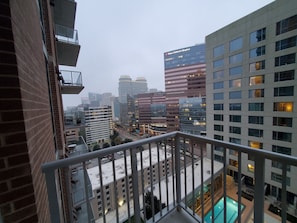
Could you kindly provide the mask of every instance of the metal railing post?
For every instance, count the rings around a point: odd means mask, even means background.
[[[176,182],[176,195],[177,207],[177,211],[180,211],[181,195],[181,181],[180,176],[181,178],[180,169],[180,145],[179,147],[180,141],[179,143],[180,137],[177,135],[175,138],[175,151],[174,149],[175,155],[175,164]]]
[[[47,171],[49,172],[45,172],[45,177],[47,188],[48,197],[50,214],[51,220],[51,222],[59,223],[61,222],[60,217],[59,204],[57,196],[58,196],[56,186],[55,171]]]
[[[132,155],[131,153],[131,158],[132,176],[133,196],[134,208],[134,221],[137,222],[141,222],[140,213],[139,193],[138,177],[137,164],[137,157],[136,150],[134,147],[132,150],[131,148]]]
[[[264,157],[260,156],[255,156],[255,177],[254,206],[254,222],[264,222],[264,189],[265,171],[265,161]]]

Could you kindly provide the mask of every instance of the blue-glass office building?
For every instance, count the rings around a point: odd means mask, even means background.
[[[205,44],[198,44],[200,45],[195,45],[193,46],[180,49],[167,52],[164,53],[164,62],[165,70],[175,68],[192,65],[199,64],[204,64],[205,62]]]

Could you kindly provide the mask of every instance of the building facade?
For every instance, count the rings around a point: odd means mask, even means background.
[[[111,106],[103,106],[101,107],[89,107],[89,108],[85,110],[85,122],[86,142],[88,146],[90,146],[95,143],[96,144],[98,143],[103,145],[105,142],[110,143],[110,137],[113,133],[112,120],[112,110]]]
[[[198,135],[206,135],[206,99],[201,97],[193,97],[191,98],[180,98],[179,101],[179,113],[180,127],[180,131],[187,133]]]
[[[62,99],[61,94],[77,94],[83,89],[80,72],[63,71],[59,70],[59,65],[72,66],[76,65],[80,47],[74,26],[77,2],[73,1],[68,4],[58,0],[18,1],[6,0],[0,2],[0,37],[0,78],[1,100],[0,105],[1,127],[0,136],[1,140],[0,147],[1,158],[0,170],[1,176],[0,183],[1,187],[0,194],[0,222],[50,222],[48,199],[44,176],[41,171],[41,165],[47,162],[67,157],[68,150],[65,141]],[[72,216],[68,205],[71,201],[66,196],[65,185],[68,178],[60,171],[61,181],[57,182],[58,195],[60,202],[60,208],[64,213],[62,221],[69,222]],[[68,42],[64,41],[69,38]]]
[[[206,37],[207,73],[206,84],[207,106],[207,136],[213,138],[249,146],[255,149],[262,149],[297,157],[296,145],[297,141],[297,119],[296,115],[297,107],[297,84],[296,71],[297,35],[297,5],[295,0],[282,1],[277,0],[272,3],[258,10],[211,34]],[[265,162],[265,170],[266,194],[279,200],[281,192],[282,167],[277,161]],[[287,201],[290,207],[296,208],[297,201],[296,174],[297,168],[288,166],[287,173]],[[255,171],[253,157],[243,156],[242,170],[246,185],[253,186]],[[228,151],[229,174],[237,180],[238,161],[236,152]],[[220,148],[216,148],[215,159],[221,161],[223,153]]]
[[[167,52],[164,53],[165,81],[166,102],[167,122],[167,131],[175,131],[180,129],[179,112],[179,98],[198,97],[205,96],[205,70],[206,66],[205,61],[205,44],[201,44],[193,46]]]
[[[140,132],[141,135],[145,134],[154,135],[158,135],[164,133],[166,133],[166,103],[165,105],[166,100],[165,93],[163,92],[157,92],[153,93],[146,93],[137,95],[137,114],[138,119],[137,123],[138,123],[137,127]]]

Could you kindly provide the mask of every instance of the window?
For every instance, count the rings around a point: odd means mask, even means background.
[[[216,57],[222,56],[224,53],[224,45],[219,45],[221,46],[218,46],[213,49],[213,56]]]
[[[251,33],[250,36],[250,43],[251,45],[266,39],[266,28],[261,28],[263,29],[260,29],[256,31]]]
[[[265,79],[264,80],[264,75],[255,75],[257,76],[253,76],[249,77],[249,85],[251,86],[261,84],[263,84]]]
[[[236,66],[238,67],[233,67],[229,69],[229,76],[241,75],[242,73],[242,66]]]
[[[229,92],[229,99],[241,99],[241,91],[231,91],[233,92]]]
[[[249,103],[249,111],[264,111],[264,103]]]
[[[222,59],[218,60],[217,60],[213,62],[213,68],[215,68],[222,67],[224,64],[224,60]]]
[[[214,100],[223,100],[224,98],[224,93],[222,92],[218,93],[214,93],[213,98],[214,96]]]
[[[248,119],[248,123],[251,124],[263,124],[264,123],[264,119],[263,116],[249,116]]]
[[[259,98],[264,97],[264,89],[251,89],[253,90],[249,90],[249,98]]]
[[[250,164],[248,164],[247,167],[248,171],[254,173],[255,168],[254,165]]]
[[[236,167],[238,167],[238,161],[231,159],[229,159],[229,165]]]
[[[229,57],[229,64],[233,64],[242,62],[243,57],[242,53],[238,53],[240,54],[233,55]]]
[[[224,71],[222,70],[218,71],[217,71],[213,73],[213,79],[219,79],[224,77]]]
[[[215,133],[214,138],[214,139],[223,141],[224,140],[223,136],[219,135],[216,135]]]
[[[241,37],[238,38],[231,41],[230,42],[230,47],[229,45],[230,49],[230,53],[231,52],[241,49],[243,44],[243,38]]]
[[[252,58],[260,56],[265,55],[265,46],[261,46],[250,50],[249,53],[249,57]]]
[[[250,63],[250,72],[254,72],[260,70],[265,69],[265,60],[261,61],[255,62],[254,63]]]
[[[214,104],[214,110],[224,110],[224,104]]]
[[[230,126],[229,129],[229,133],[240,134],[241,134],[241,128],[240,127]]]
[[[239,122],[240,124],[241,120],[241,116],[239,115],[229,115],[229,121],[232,122]]]
[[[229,110],[232,111],[241,111],[241,103],[230,103],[229,106]]]
[[[217,131],[224,131],[224,126],[222,125],[214,125],[214,130]]]
[[[215,160],[219,162],[223,162],[224,161],[224,157],[223,157],[219,155],[215,154],[214,157]]]
[[[282,175],[272,172],[271,173],[271,180],[275,181],[279,183],[282,183],[283,178]],[[289,179],[287,176],[286,181],[287,186],[290,186],[290,177]]]
[[[230,88],[235,87],[241,87],[241,79],[235,79],[233,80],[229,80],[229,86]]]
[[[275,44],[275,51],[279,51],[285,49],[293,47],[297,45],[297,36],[294,36],[292,37],[278,41]]]
[[[229,142],[237,144],[241,144],[241,139],[237,138],[230,137],[229,140]]]
[[[249,136],[258,137],[263,137],[263,130],[259,129],[257,129],[249,128],[248,130],[248,134]]]
[[[255,149],[263,149],[263,143],[255,141],[248,141],[248,146]]]
[[[293,110],[293,102],[275,102],[274,105],[274,111],[287,112],[292,112]]]
[[[295,63],[295,53],[291,54],[285,55],[284,56],[280,56],[275,58],[275,65],[276,67],[286,65]]]
[[[276,126],[292,127],[292,118],[282,117],[273,117],[273,125]]]
[[[297,29],[297,15],[293,15],[295,16],[292,16],[286,19],[280,21],[276,23],[276,35],[278,35],[283,33],[288,32],[292,30]]]
[[[290,86],[286,87],[280,87],[274,88],[274,95],[275,97],[280,96],[294,96],[294,86]]]
[[[215,148],[215,151],[224,152],[224,148],[223,147],[215,146],[214,150]]]
[[[282,169],[282,163],[277,161],[272,160],[271,166],[275,168]],[[287,165],[287,171],[290,171],[290,165]]]
[[[283,132],[273,131],[273,135],[272,139],[275,140],[283,141],[288,142],[292,142],[292,133]]]
[[[219,121],[223,121],[224,120],[224,116],[221,114],[214,114],[214,120]]]
[[[281,81],[294,80],[295,72],[295,70],[287,70],[289,71],[276,72],[274,76],[274,81],[277,82]]]
[[[272,145],[272,151],[275,152],[288,155],[291,155],[291,148],[284,147],[282,146]]]
[[[224,88],[224,82],[222,81],[218,82],[213,83],[213,89],[220,89]]]

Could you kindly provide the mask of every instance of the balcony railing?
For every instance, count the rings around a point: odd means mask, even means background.
[[[78,31],[74,29],[64,26],[56,24],[55,27],[57,28],[55,29],[56,37],[57,37],[59,41],[61,41],[73,44],[79,44],[78,37]]]
[[[52,222],[63,222],[64,220],[58,216],[64,215],[59,208],[60,203],[57,191],[56,178],[58,170],[68,168],[71,172],[71,167],[80,164],[82,171],[81,184],[87,189],[92,184],[92,194],[86,189],[84,193],[84,203],[87,208],[80,208],[77,214],[85,214],[85,222],[133,222],[155,222],[231,222],[247,222],[250,218],[257,222],[264,222],[265,185],[265,172],[271,161],[276,161],[281,164],[281,180],[278,184],[281,189],[281,199],[278,203],[281,213],[280,220],[286,223],[288,207],[287,200],[287,176],[292,173],[287,172],[287,167],[296,168],[297,164],[297,158],[290,156],[252,148],[245,146],[178,132],[173,132],[166,134],[91,152],[77,156],[44,164],[42,168],[45,176],[48,192],[49,204]],[[253,188],[247,189],[243,182],[243,175],[244,160],[248,156],[254,163]],[[237,157],[236,167],[238,172],[236,183],[231,184],[230,176],[227,175],[229,164],[228,156],[229,152],[236,153]],[[224,158],[219,162],[214,160],[215,148],[219,148]],[[249,191],[253,201],[249,203],[251,207],[247,205],[248,200],[241,198]],[[235,205],[234,210],[230,212],[228,197],[231,197]],[[217,210],[217,201],[221,199],[221,209]]]
[[[82,76],[81,72],[76,71],[72,71],[62,70],[60,72],[61,85],[62,89],[62,94],[78,94],[82,91],[84,87],[82,83]]]

